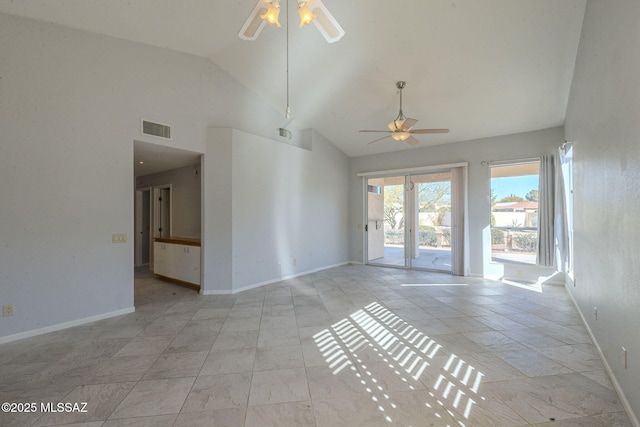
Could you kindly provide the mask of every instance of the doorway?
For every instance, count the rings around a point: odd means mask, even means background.
[[[169,183],[168,185],[159,186],[140,189],[135,190],[134,213],[135,220],[134,221],[134,267],[138,268],[148,266],[151,271],[153,270],[153,238],[158,237],[170,237],[172,229],[171,222],[172,208],[171,210],[172,187]]]
[[[163,280],[156,276],[157,271],[156,258],[157,253],[154,249],[156,237],[167,237],[171,236],[172,226],[171,218],[172,212],[172,184],[157,186],[151,186],[135,190],[135,258],[134,281],[134,305],[138,308],[150,304],[156,304],[164,299],[168,302],[176,300],[176,295],[181,295],[185,292],[178,285]]]
[[[200,224],[202,168],[203,154],[154,143],[134,140],[133,144],[134,196],[133,222],[134,250],[133,286],[134,302],[136,306],[147,297],[155,300],[165,294],[164,287],[175,287],[175,290],[166,294],[168,298],[175,299],[177,295],[181,295],[182,287],[156,278],[154,274],[154,237],[171,237],[176,233],[183,237],[199,238],[201,234]]]
[[[366,201],[365,252],[366,263],[372,265],[443,272],[452,274],[463,275],[465,270],[464,243],[466,192],[465,178],[467,171],[457,167],[382,176],[365,176]]]

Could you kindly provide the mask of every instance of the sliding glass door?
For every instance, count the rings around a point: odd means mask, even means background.
[[[445,171],[411,176],[410,196],[413,202],[414,226],[412,230],[411,266],[415,268],[451,272],[451,172]]]
[[[452,272],[452,249],[454,240],[452,236],[452,174],[450,169],[416,174],[406,174],[382,177],[371,177],[366,179],[367,198],[366,251],[368,264],[386,266]]]
[[[407,267],[406,236],[407,232],[406,215],[406,200],[407,176],[395,176],[382,178],[369,179],[367,185],[367,204],[368,208],[367,223],[365,227],[368,242],[367,259],[369,263],[384,266]]]

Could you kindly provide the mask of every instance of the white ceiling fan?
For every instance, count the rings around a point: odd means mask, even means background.
[[[296,0],[300,19],[300,27],[307,25],[313,22],[327,42],[332,43],[341,39],[345,32],[321,0]],[[280,9],[280,0],[259,0],[245,22],[238,35],[242,39],[251,41],[257,38],[266,23],[280,27],[281,25],[278,20]]]
[[[370,142],[367,144],[371,144],[389,138],[399,141],[404,141],[411,145],[415,145],[420,142],[411,134],[433,134],[448,133],[450,129],[412,129],[418,120],[406,117],[403,112],[402,107],[402,92],[406,85],[406,82],[402,81],[397,81],[396,86],[400,91],[400,106],[399,113],[395,120],[394,120],[388,124],[389,131],[385,130],[361,130],[358,132],[384,132],[390,134]]]

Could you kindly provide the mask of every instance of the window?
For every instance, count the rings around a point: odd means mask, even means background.
[[[564,188],[565,206],[565,211],[567,226],[567,231],[568,245],[564,268],[571,278],[573,278],[573,259],[574,255],[573,250],[573,231],[574,227],[573,220],[574,215],[573,210],[573,195],[574,191],[573,180],[573,149],[571,144],[567,144],[561,152],[560,158],[561,164],[562,179]]]
[[[491,212],[492,262],[511,262],[535,264],[538,234],[538,198],[540,161],[532,161],[491,166]]]

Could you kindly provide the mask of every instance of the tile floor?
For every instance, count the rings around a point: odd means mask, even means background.
[[[445,426],[627,426],[631,425],[565,289],[557,286],[544,286],[541,293],[492,281],[441,274],[364,266],[343,266],[229,296],[199,296],[195,291],[155,279],[150,273],[136,273],[135,313],[15,342],[0,345],[0,402],[37,403],[37,412],[18,414],[0,413],[0,426],[80,425],[85,427],[144,426]],[[87,402],[86,412],[42,413],[39,402]]]

